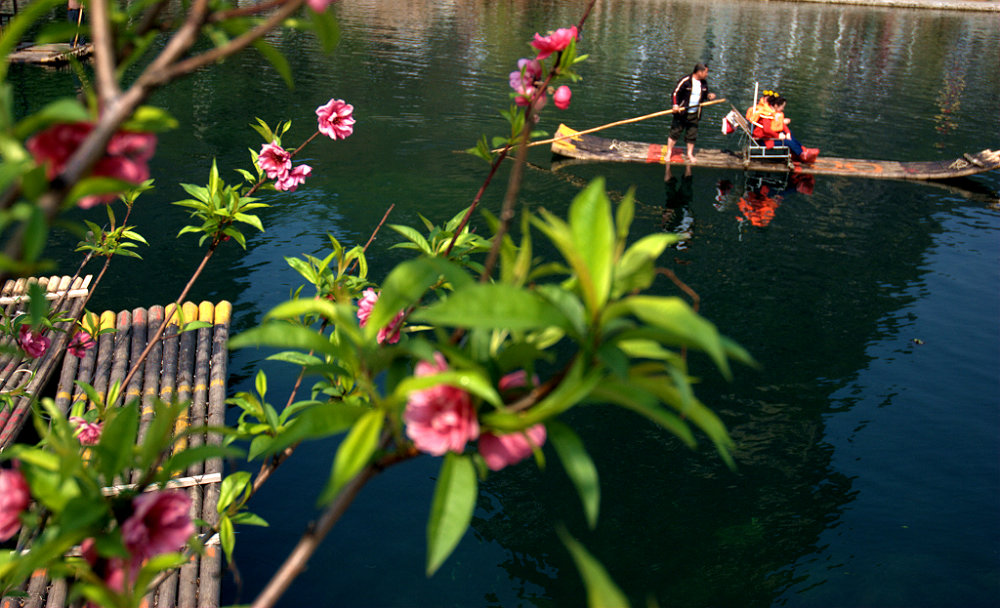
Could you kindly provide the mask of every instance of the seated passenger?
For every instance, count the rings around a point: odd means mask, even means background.
[[[753,135],[759,144],[767,147],[784,146],[789,148],[795,160],[808,163],[814,162],[819,154],[819,148],[807,148],[801,145],[792,135],[788,127],[790,120],[782,114],[788,100],[768,90],[768,94],[761,98],[757,105],[748,109],[746,114],[747,118],[753,125]]]

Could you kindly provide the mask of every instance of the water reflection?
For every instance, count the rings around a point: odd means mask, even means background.
[[[668,165],[664,182],[665,194],[665,201],[663,210],[662,229],[667,232],[672,232],[681,236],[682,240],[673,246],[678,250],[687,249],[693,236],[694,217],[691,211],[691,205],[694,193],[693,186],[692,166],[688,164],[682,169],[677,169],[672,165]],[[679,178],[674,175],[675,171],[682,173]]]

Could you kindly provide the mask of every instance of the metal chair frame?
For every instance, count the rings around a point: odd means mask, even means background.
[[[774,161],[784,161],[790,169],[794,167],[790,150],[787,146],[777,145],[770,147],[761,144],[753,137],[751,125],[761,127],[757,123],[749,121],[733,106],[733,115],[739,128],[741,147],[743,151],[743,158],[745,165],[756,160],[769,162]]]

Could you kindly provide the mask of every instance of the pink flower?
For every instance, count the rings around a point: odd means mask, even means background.
[[[563,110],[567,109],[569,107],[572,94],[571,90],[567,85],[563,85],[558,87],[553,96],[554,103],[558,109]]]
[[[96,343],[88,332],[84,331],[77,331],[71,339],[67,347],[69,353],[79,358],[83,358],[88,350],[94,347]]]
[[[308,4],[313,11],[319,13],[324,12],[328,6],[336,0],[307,0]]]
[[[479,425],[471,399],[468,393],[456,387],[442,384],[424,390],[412,391],[402,418],[407,425],[406,432],[417,449],[439,457],[449,451],[461,453],[468,441],[475,440],[479,434]],[[418,362],[415,369],[415,376],[420,377],[447,371],[448,365],[442,354],[437,351],[434,355],[434,364],[423,361]]]
[[[21,527],[20,515],[28,506],[30,502],[30,491],[27,483],[22,473],[15,469],[0,469],[0,543],[9,540]]]
[[[273,142],[268,144],[263,145],[257,159],[257,163],[261,170],[263,170],[269,179],[276,179],[284,176],[291,170],[292,166],[290,153],[277,144]]]
[[[382,344],[387,342],[390,344],[398,343],[400,338],[400,331],[402,327],[405,314],[405,310],[400,310],[389,324],[378,331],[377,337],[377,343]],[[364,291],[361,299],[358,304],[358,310],[357,314],[360,326],[365,327],[379,296],[371,287]]]
[[[126,548],[130,552],[134,564],[157,555],[181,549],[195,530],[190,514],[191,501],[185,492],[174,490],[168,490],[143,493],[133,499],[133,513],[121,526],[123,540]]]
[[[354,107],[343,100],[332,99],[315,110],[318,117],[318,128],[320,132],[334,140],[345,139],[352,134],[355,121],[352,115]],[[322,0],[310,0],[310,2],[318,2]]]
[[[516,94],[515,99],[515,103],[520,106],[527,106],[531,98],[537,91],[536,84],[542,75],[542,67],[540,61],[521,58],[518,62],[518,70],[509,74],[509,84]]]
[[[109,177],[137,185],[149,178],[148,162],[155,152],[156,136],[150,133],[122,131],[113,135],[107,146],[105,155],[98,161],[91,172],[92,176]],[[56,124],[30,138],[26,145],[38,164],[46,164],[46,175],[50,180],[63,171],[68,160],[95,127],[91,122]],[[116,193],[85,196],[78,203],[81,208],[89,208],[95,205],[112,201],[117,197]]]
[[[522,431],[506,434],[483,433],[479,439],[479,450],[489,468],[494,471],[499,471],[507,466],[515,464],[531,455],[534,448],[540,448],[546,440],[546,430],[544,424],[537,424]]]
[[[539,51],[537,57],[538,60],[543,60],[553,53],[563,51],[574,40],[577,38],[577,29],[575,25],[568,28],[562,28],[555,31],[544,37],[537,33],[530,45]]]
[[[92,445],[96,445],[99,441],[102,429],[102,422],[89,422],[81,417],[71,417],[69,420],[77,429],[75,433],[81,444],[87,446]]]
[[[18,338],[18,342],[22,350],[31,358],[38,358],[45,354],[51,343],[51,339],[47,337],[41,332],[35,332],[27,325],[21,325]]]
[[[101,577],[109,589],[119,593],[123,592],[125,588],[125,578],[126,562],[120,557],[113,557],[105,560],[97,553],[95,538],[87,538],[80,545],[82,555],[97,575]],[[140,563],[132,563],[130,570],[130,578],[134,579],[141,567]],[[88,603],[86,608],[99,608],[95,603]]]
[[[285,191],[294,192],[298,186],[304,183],[306,177],[311,174],[312,168],[308,165],[303,164],[296,167],[283,175],[279,176],[275,181],[275,188],[280,191]]]

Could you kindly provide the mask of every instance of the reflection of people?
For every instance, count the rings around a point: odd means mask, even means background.
[[[814,184],[814,177],[808,174],[791,173],[785,182],[783,178],[778,180],[748,176],[746,191],[737,204],[742,216],[737,218],[740,222],[749,221],[753,226],[765,227],[774,219],[776,211],[786,195],[795,192],[808,195],[812,193]]]
[[[707,79],[708,69],[706,65],[699,62],[694,67],[692,73],[681,78],[676,84],[672,93],[672,107],[674,111],[673,118],[667,144],[668,155],[672,153],[675,143],[683,136],[686,145],[688,162],[695,163],[694,147],[696,142],[701,111],[700,105],[703,101],[715,99],[715,94],[710,91]]]
[[[794,138],[788,127],[790,120],[783,115],[787,102],[785,98],[771,91],[765,91],[764,95],[755,106],[748,109],[746,113],[747,120],[754,124],[753,135],[761,145],[768,147],[783,146],[788,147],[792,154],[794,159],[809,163],[814,162],[819,154],[819,148],[806,148]]]
[[[690,205],[693,198],[693,185],[692,170],[690,165],[685,166],[683,177],[679,179],[673,176],[670,165],[668,163],[665,183],[665,202],[663,214],[663,230],[676,233],[683,236],[683,239],[676,244],[676,248],[680,250],[686,249],[687,245],[694,222],[690,209]]]

